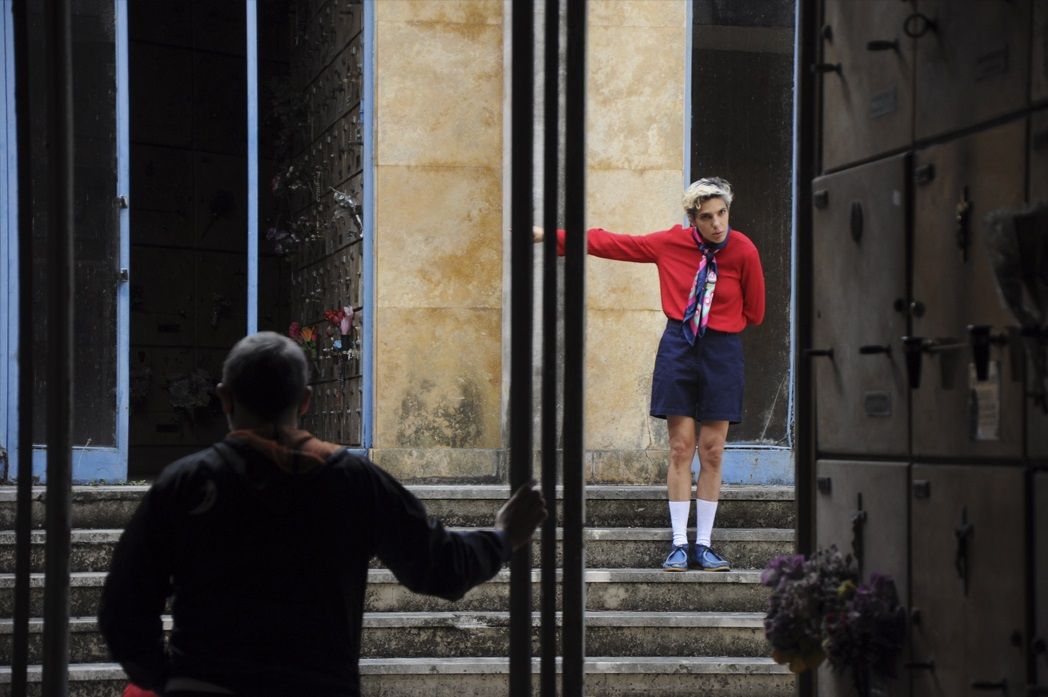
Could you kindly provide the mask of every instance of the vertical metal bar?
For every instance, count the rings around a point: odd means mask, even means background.
[[[693,94],[694,32],[694,0],[686,0],[686,28],[684,73],[684,96],[683,153],[683,188],[686,189],[691,184],[692,164]]]
[[[247,323],[246,330],[248,334],[255,333],[258,328],[259,260],[258,227],[258,76],[258,53],[257,24],[258,10],[256,0],[246,0],[246,80],[247,102],[246,106],[247,132]]]
[[[541,418],[541,477],[543,493],[551,512],[541,530],[541,569],[540,694],[544,697],[556,697],[556,551],[557,407],[558,352],[557,329],[558,305],[557,258],[557,218],[559,197],[558,166],[559,124],[559,58],[560,0],[545,0],[545,15],[543,198],[543,224],[546,231],[543,246],[543,274]]]
[[[47,4],[47,45],[48,63],[46,84],[48,91],[47,125],[48,145],[48,258],[47,447],[46,532],[42,695],[46,697],[65,697],[68,693],[68,668],[69,654],[68,625],[69,615],[72,422],[71,415],[72,381],[73,291],[74,142],[73,132],[71,0],[55,0]]]
[[[372,446],[373,371],[374,291],[374,266],[375,176],[374,157],[375,79],[374,71],[375,59],[375,2],[363,2],[363,83],[360,110],[363,126],[363,174],[362,206],[362,270],[363,302],[361,357],[362,388],[361,403],[361,444],[364,449]]]
[[[562,693],[565,697],[581,697],[584,693],[585,622],[585,557],[583,543],[583,528],[585,519],[584,438],[585,266],[586,249],[585,214],[585,164],[586,30],[587,6],[584,0],[567,2],[565,136],[565,338],[563,454],[563,576],[562,586],[563,640]]]
[[[817,40],[817,10],[815,0],[799,0],[796,5],[795,25],[793,194],[794,198],[793,271],[793,284],[796,294],[794,325],[793,363],[796,382],[794,411],[797,427],[795,458],[795,491],[797,530],[796,546],[799,553],[809,554],[814,546],[814,493],[815,463],[813,374],[810,361],[803,356],[802,349],[811,345],[812,329],[812,241],[811,182],[816,173],[817,119],[816,84],[814,74],[806,67],[815,64]],[[813,694],[813,679],[810,672],[797,676],[797,694],[803,697]]]
[[[129,59],[128,2],[115,2],[116,70],[116,130],[117,194],[129,202],[131,196],[130,183]],[[130,390],[129,359],[130,349],[130,286],[129,277],[124,277],[117,290],[117,382],[116,445],[118,453],[117,466],[119,480],[126,481],[128,474],[129,413]],[[119,217],[119,267],[130,271],[130,204],[116,206],[116,212]]]
[[[12,668],[12,696],[23,697],[27,694],[28,640],[28,623],[30,611],[30,577],[32,484],[33,402],[32,380],[35,363],[32,350],[33,310],[33,254],[31,200],[32,193],[31,172],[28,49],[28,0],[14,0],[12,17],[14,34],[15,90],[17,157],[17,206],[19,288],[18,293],[18,473],[15,529],[16,541],[16,560]]]
[[[533,411],[532,378],[533,297],[533,194],[534,69],[534,7],[531,1],[518,0],[512,4],[511,134],[511,323],[510,380],[510,486],[514,490],[532,480],[532,417]],[[531,697],[531,614],[532,608],[531,549],[529,543],[514,553],[511,562],[510,595],[510,697]]]

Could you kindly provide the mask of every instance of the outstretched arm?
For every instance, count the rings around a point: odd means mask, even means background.
[[[660,239],[667,231],[657,232],[644,235],[633,235],[610,232],[601,228],[592,228],[587,231],[587,251],[589,255],[615,260],[649,263],[655,263],[657,259]],[[563,256],[565,252],[565,230],[557,229],[557,240],[558,254]],[[544,227],[533,226],[533,241],[540,244],[545,238]]]
[[[373,465],[373,485],[377,494],[375,514],[376,553],[382,561],[406,587],[415,592],[433,595],[450,600],[457,600],[473,587],[492,578],[509,558],[512,550],[525,543],[546,515],[545,503],[540,492],[531,485],[520,488],[503,507],[497,516],[495,529],[464,532],[449,531],[437,520],[428,516],[422,503],[394,479]]]

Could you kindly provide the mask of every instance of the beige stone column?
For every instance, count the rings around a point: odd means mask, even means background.
[[[592,0],[589,4],[587,134],[587,225],[636,235],[667,228],[684,220],[679,201],[684,188],[686,63],[687,17],[686,0]],[[648,417],[651,377],[655,352],[665,324],[655,266],[587,258],[586,442],[590,460],[589,481],[636,483],[665,482],[667,437],[665,422]]]
[[[416,480],[434,477],[496,478],[501,444],[503,234],[502,214],[503,142],[503,3],[497,0],[380,0],[375,3],[375,287],[374,460],[399,476]]]
[[[375,382],[373,458],[399,476],[415,479],[450,477],[478,480],[499,477],[503,426],[503,342],[504,252],[503,213],[505,96],[505,5],[499,0],[382,0],[376,2]],[[683,218],[678,204],[684,183],[684,113],[687,16],[685,0],[592,0],[589,5],[587,223],[636,235],[671,226]],[[652,360],[664,322],[655,267],[588,258],[587,442],[592,481],[661,482],[665,473],[665,425],[647,417]]]

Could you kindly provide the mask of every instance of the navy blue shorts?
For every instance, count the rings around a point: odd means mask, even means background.
[[[733,424],[741,422],[744,384],[744,360],[740,334],[721,332],[709,329],[690,346],[684,337],[680,321],[668,320],[656,357],[653,375],[650,415],[654,417],[687,416],[700,421],[728,421]]]

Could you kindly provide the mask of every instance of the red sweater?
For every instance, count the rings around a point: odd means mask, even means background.
[[[587,231],[588,254],[614,260],[655,263],[658,268],[663,311],[668,318],[681,321],[699,264],[700,252],[692,237],[691,229],[678,224],[670,229],[637,236],[613,233],[597,227]],[[765,282],[758,252],[752,241],[738,230],[732,229],[728,244],[716,254],[718,274],[708,327],[725,332],[740,332],[748,325],[758,325],[763,321],[765,309]],[[558,229],[558,253],[563,256],[565,232]]]

